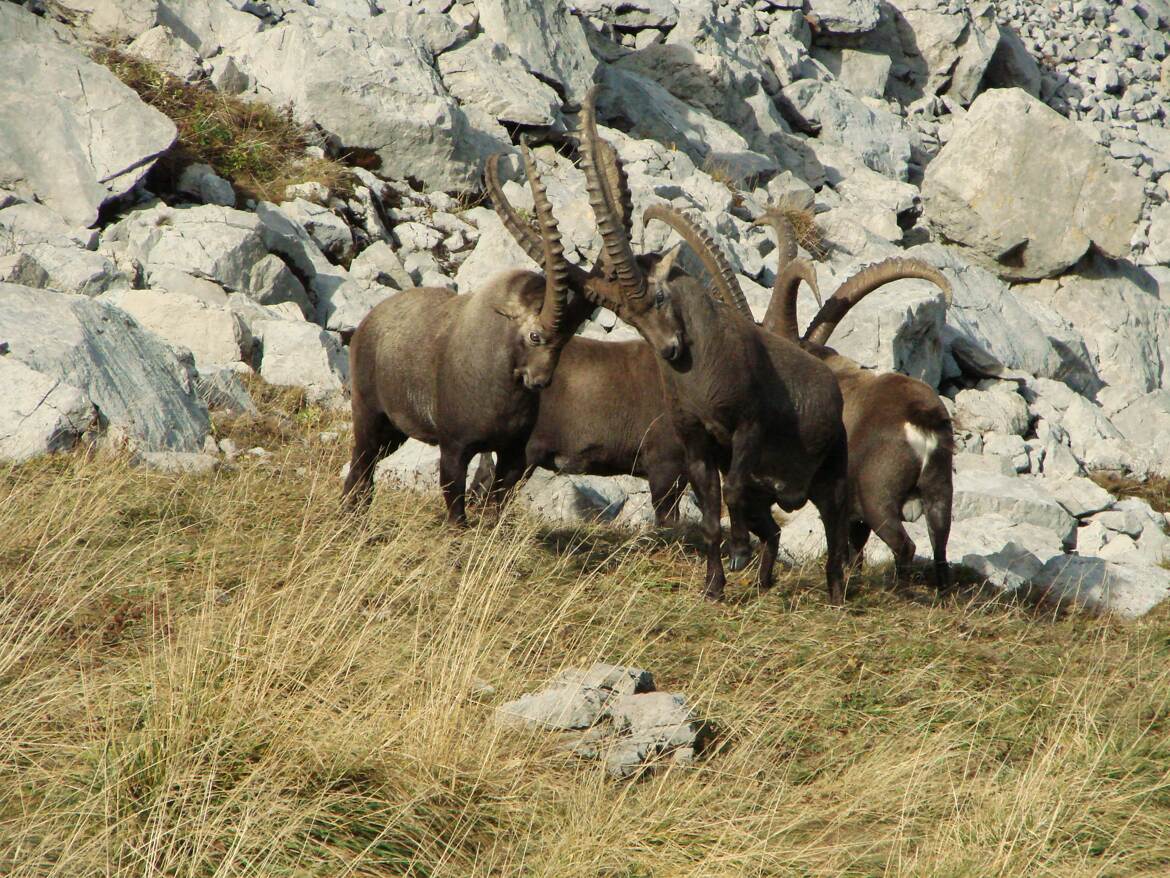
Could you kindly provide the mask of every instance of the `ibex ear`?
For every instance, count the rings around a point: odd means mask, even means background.
[[[650,278],[652,282],[659,283],[664,283],[668,280],[673,269],[676,261],[681,252],[682,244],[681,241],[664,254],[654,266],[651,271]]]
[[[513,321],[519,321],[533,314],[532,304],[517,292],[513,292],[507,295],[502,296],[492,303],[493,311]]]

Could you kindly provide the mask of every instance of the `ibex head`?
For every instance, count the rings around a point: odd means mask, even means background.
[[[574,329],[565,325],[564,313],[569,284],[570,265],[565,257],[560,235],[545,188],[537,172],[526,144],[521,143],[521,152],[526,175],[532,191],[535,211],[539,227],[539,235],[533,234],[533,258],[544,265],[544,284],[540,285],[532,275],[525,275],[527,282],[519,281],[508,287],[506,295],[494,303],[495,312],[516,323],[510,338],[514,377],[530,390],[541,390],[550,383],[562,348]],[[489,188],[493,179],[497,179],[497,156],[492,156],[486,165]]]

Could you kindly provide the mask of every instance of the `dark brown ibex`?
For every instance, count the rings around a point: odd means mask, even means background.
[[[450,522],[465,523],[465,469],[476,452],[495,451],[500,464],[494,496],[501,499],[524,471],[524,446],[536,416],[539,391],[551,381],[563,345],[575,328],[565,313],[570,282],[582,286],[592,280],[566,261],[552,209],[526,147],[520,148],[539,223],[544,276],[520,269],[499,272],[474,294],[458,295],[448,289],[416,287],[379,304],[362,320],[350,343],[354,446],[343,494],[349,507],[368,502],[376,463],[399,447],[408,436],[440,446],[440,481]],[[681,345],[677,330],[655,322],[664,354],[675,354]],[[575,320],[587,313],[574,307]]]
[[[953,436],[949,415],[935,390],[923,382],[898,373],[874,373],[826,345],[834,329],[853,306],[872,291],[899,278],[921,278],[935,283],[950,303],[951,285],[937,269],[917,259],[891,258],[862,270],[841,284],[816,315],[802,339],[799,335],[796,302],[798,283],[810,275],[812,267],[798,259],[793,230],[784,215],[771,210],[756,223],[771,225],[777,236],[779,261],[772,299],[762,325],[782,337],[796,341],[827,364],[837,378],[844,400],[844,420],[849,442],[850,532],[852,563],[858,563],[870,532],[876,533],[894,554],[896,575],[913,561],[916,546],[903,527],[904,508],[919,501],[924,510],[933,553],[935,585],[941,589],[951,583],[946,551],[951,521]]]
[[[827,578],[831,602],[843,601],[843,566],[848,547],[846,528],[847,455],[840,392],[829,368],[794,344],[763,331],[736,309],[747,306],[731,268],[712,240],[678,212],[660,205],[646,209],[644,223],[659,219],[674,228],[703,262],[721,299],[717,300],[695,279],[672,268],[677,248],[664,257],[635,260],[627,228],[630,201],[617,158],[597,134],[594,113],[595,88],[583,106],[581,154],[588,194],[603,241],[605,265],[617,281],[617,291],[598,291],[608,305],[647,337],[637,318],[639,303],[652,302],[655,308],[674,312],[686,336],[679,356],[657,364],[669,419],[684,453],[687,475],[700,500],[707,551],[706,592],[711,598],[721,598],[726,583],[721,557],[720,497],[725,497],[733,522],[730,543],[733,569],[747,561],[749,529],[764,542],[759,584],[769,586],[780,532],[769,512],[772,502],[793,510],[811,498],[822,514],[830,547]],[[627,374],[607,392],[621,394],[641,377]]]

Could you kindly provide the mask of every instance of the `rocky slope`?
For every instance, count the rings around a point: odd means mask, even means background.
[[[904,280],[861,303],[835,333],[834,346],[872,367],[901,370],[936,384],[952,403],[960,444],[951,555],[1009,590],[1033,583],[1091,606],[1139,616],[1170,592],[1166,519],[1140,500],[1117,500],[1084,476],[1091,471],[1170,476],[1170,303],[1170,130],[1169,4],[1165,0],[963,3],[952,0],[417,0],[31,0],[0,0],[0,369],[0,459],[21,460],[84,440],[128,445],[159,466],[211,465],[207,405],[250,405],[237,373],[254,371],[272,383],[301,386],[321,402],[344,402],[347,335],[376,302],[411,284],[447,284],[465,292],[498,267],[528,264],[488,207],[476,204],[483,158],[530,134],[572,259],[589,262],[599,243],[567,136],[587,87],[602,83],[601,118],[629,173],[636,210],[662,200],[701,216],[727,248],[754,309],[764,310],[772,277],[772,241],[750,221],[777,200],[814,209],[821,287],[830,289],[859,266],[904,250],[942,267],[955,287],[949,310],[929,283]],[[147,176],[176,139],[176,126],[90,57],[95,40],[112,43],[184,80],[282,107],[315,128],[323,151],[360,160],[352,184],[336,191],[312,182],[288,187],[279,203],[239,198],[229,181],[194,163],[167,189]],[[552,517],[595,516],[639,526],[650,519],[647,491],[639,480],[538,476],[524,491],[535,509]],[[409,445],[383,467],[383,476],[416,485],[435,481],[431,451]],[[802,512],[785,529],[785,548],[796,557],[818,551],[819,522]],[[602,310],[582,330],[594,336],[629,337],[631,331]],[[529,205],[513,159],[507,191],[516,205]],[[668,243],[659,228],[634,233],[646,250]]]

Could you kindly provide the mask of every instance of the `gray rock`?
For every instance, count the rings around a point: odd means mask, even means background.
[[[954,483],[953,517],[956,522],[990,514],[999,514],[1013,521],[1035,525],[1050,531],[1067,546],[1072,546],[1078,522],[1044,489],[1045,479],[997,476],[989,473],[976,473],[961,471],[955,474]]]
[[[554,85],[571,100],[581,100],[592,83],[598,64],[592,53],[582,24],[560,0],[480,0],[477,4],[482,30],[492,41],[506,46],[541,79]]]
[[[93,403],[81,389],[33,369],[9,355],[0,357],[0,461],[19,463],[41,455],[71,448],[97,419]]]
[[[129,192],[145,175],[155,159],[175,141],[176,129],[172,121],[144,103],[112,73],[59,40],[52,28],[19,6],[7,2],[0,7],[0,132],[0,187],[46,204],[72,225],[93,226],[102,205]]]
[[[1124,619],[1134,619],[1143,616],[1165,599],[1170,592],[1170,570],[1150,565],[1122,564],[1095,557],[1069,556],[1052,558],[1034,579],[1034,587],[1050,601],[1079,606],[1096,613],[1111,614]]]
[[[902,119],[887,111],[871,107],[852,95],[843,87],[835,83],[804,79],[783,88],[783,94],[807,120],[820,125],[820,139],[848,148],[854,152],[866,166],[884,175],[903,181],[908,180],[911,151],[910,136]]]
[[[1077,518],[1082,518],[1111,508],[1115,503],[1114,498],[1108,492],[1089,479],[1080,477],[1060,478],[1049,477],[1044,480],[1045,488],[1069,514]]]
[[[835,34],[858,34],[870,31],[877,25],[879,18],[879,3],[875,0],[807,0],[808,11],[818,33]]]
[[[619,515],[627,498],[625,491],[613,480],[602,477],[578,475],[557,475],[544,470],[537,470],[519,491],[518,499],[537,515],[549,521],[568,523],[611,521]]]
[[[79,24],[84,23],[85,28],[99,37],[120,40],[137,37],[156,23],[158,0],[53,0],[52,4],[72,22]]]
[[[403,265],[401,260],[390,245],[384,241],[378,241],[363,250],[353,261],[350,266],[350,272],[353,278],[359,282],[368,285],[377,284],[386,286],[396,290],[403,290],[412,286],[413,282]]]
[[[178,191],[191,197],[201,203],[235,208],[236,198],[234,190],[230,183],[215,173],[209,165],[197,163],[186,167],[180,175],[176,187]]]
[[[1142,394],[1170,384],[1170,358],[1164,354],[1170,347],[1170,303],[1162,297],[1170,293],[1170,287],[1155,274],[1126,263],[1094,258],[1079,265],[1079,272],[1038,284],[1020,287],[1027,297],[1041,304],[1048,312],[1061,315],[1084,339],[1093,365],[1102,380],[1117,391],[1111,402],[1117,407]],[[1081,388],[1095,393],[1100,387]]]
[[[897,11],[894,35],[886,36],[882,42],[893,54],[895,63],[906,71],[903,76],[918,94],[932,95],[946,93],[964,106],[973,100],[1000,42],[1000,32],[995,19],[995,11],[991,3],[937,3],[932,0],[888,0]],[[909,98],[911,94],[903,90],[902,98]]]
[[[354,246],[353,235],[347,222],[328,208],[303,199],[297,199],[280,205],[281,211],[301,225],[317,245],[323,254],[333,262],[343,262],[353,256]]]
[[[248,288],[252,266],[267,254],[256,214],[220,206],[206,205],[178,209],[157,205],[145,210],[135,211],[105,231],[103,241],[125,242],[128,256],[141,265],[148,280],[152,281],[158,271],[176,271],[213,281],[228,290],[244,290]]]
[[[605,663],[595,663],[587,670],[569,669],[557,675],[554,679],[554,684],[575,684],[591,688],[606,690],[617,695],[631,695],[654,691],[655,687],[651,673],[641,668],[614,665]]]
[[[129,280],[116,265],[100,253],[80,249],[76,246],[51,243],[38,243],[23,249],[4,267],[0,267],[0,279],[11,283],[89,296],[95,296],[109,289],[129,286]]]
[[[999,30],[999,40],[985,71],[982,84],[986,88],[1007,88],[1018,87],[1035,97],[1039,97],[1042,77],[1040,67],[1017,33],[1010,28],[1000,25]]]
[[[950,239],[968,248],[972,257],[983,261],[1002,276],[1023,279],[1053,276],[1078,261],[1092,243],[1113,257],[1127,253],[1143,201],[1143,183],[1082,133],[1079,128],[1020,89],[1003,89],[985,92],[972,105],[967,115],[956,123],[953,137],[928,167],[923,184],[924,204],[931,223]],[[1054,173],[1053,158],[1059,157],[1061,173]],[[993,153],[986,150],[989,142],[998,144]]]
[[[67,247],[80,247],[92,251],[98,244],[98,231],[71,225],[65,222],[59,214],[47,206],[34,202],[17,202],[0,209],[0,253],[18,253],[33,245],[44,243]]]
[[[138,455],[138,460],[148,468],[171,474],[182,474],[205,475],[216,471],[220,465],[218,457],[205,453],[165,451],[167,452],[145,452]]]
[[[524,695],[517,699],[500,705],[496,711],[497,720],[507,726],[563,731],[585,729],[595,725],[602,715],[609,697],[603,690],[572,684],[567,684]]]
[[[200,369],[196,381],[197,396],[209,409],[225,411],[234,414],[257,414],[258,410],[238,371],[229,367],[211,367],[204,369]]]
[[[320,402],[338,398],[347,386],[349,378],[349,364],[347,354],[336,335],[311,324],[280,320],[267,320],[254,323],[253,328],[260,346],[260,375],[270,384],[303,387],[311,401]]]
[[[536,78],[506,46],[481,35],[458,49],[440,55],[437,60],[439,72],[447,89],[464,107],[473,106],[500,122],[530,126],[552,126],[561,121],[559,96],[552,88]]]
[[[252,344],[250,333],[240,318],[225,306],[216,306],[188,296],[156,289],[125,290],[107,295],[103,298],[134,317],[140,325],[177,347],[191,351],[198,369],[250,360]]]
[[[858,97],[884,98],[891,69],[891,58],[883,53],[846,48],[819,48],[813,50],[813,57],[825,66],[849,92]]]
[[[186,82],[196,82],[205,75],[201,59],[194,49],[163,26],[155,26],[139,34],[126,48],[127,53],[149,62],[156,67]]]
[[[391,290],[378,286],[364,286],[354,281],[344,269],[329,262],[303,226],[272,204],[262,202],[255,208],[263,241],[268,250],[281,255],[296,271],[299,277],[306,278],[316,304],[315,321],[329,330],[341,332],[353,330],[371,309],[390,294]]]
[[[953,525],[948,543],[948,559],[970,569],[1001,590],[1015,591],[1035,577],[1049,560],[1064,555],[1060,537],[1046,527],[1017,520],[994,512],[956,521]],[[929,560],[929,542],[921,525],[912,525],[911,534],[919,548],[918,555],[924,560]]]
[[[314,307],[303,285],[285,262],[276,254],[268,254],[256,262],[251,268],[246,294],[261,305],[274,305],[286,302],[294,303],[305,317],[314,315]],[[165,286],[165,280],[159,278],[160,283]]]
[[[1156,262],[1163,264],[1170,264],[1170,203],[1164,203],[1153,209],[1150,216],[1149,242],[1147,248],[1147,255]]]
[[[1023,397],[1013,391],[965,389],[955,396],[956,412],[955,423],[958,428],[986,432],[990,431],[1021,436],[1026,432],[1029,424],[1028,406]]]
[[[1153,468],[1162,475],[1170,476],[1170,448],[1165,440],[1170,433],[1170,389],[1161,389],[1140,397],[1112,415],[1112,422],[1129,441],[1148,454]]]
[[[302,6],[273,27],[237,40],[231,49],[234,62],[255,83],[259,97],[275,105],[291,104],[300,117],[309,119],[334,136],[341,146],[373,151],[381,161],[381,173],[399,179],[414,178],[435,189],[462,189],[478,183],[477,159],[481,152],[498,150],[497,144],[479,144],[464,114],[443,87],[425,49],[392,29],[359,27],[356,21],[333,17]]]
[[[0,283],[0,341],[8,344],[8,357],[21,362],[33,370],[84,392],[98,409],[103,426],[118,427],[130,441],[144,451],[166,450],[199,451],[209,428],[208,412],[195,396],[189,371],[166,344],[141,328],[128,314],[110,305],[83,297]]]
[[[627,28],[669,28],[678,23],[678,9],[671,0],[571,0],[569,6],[576,13]]]

